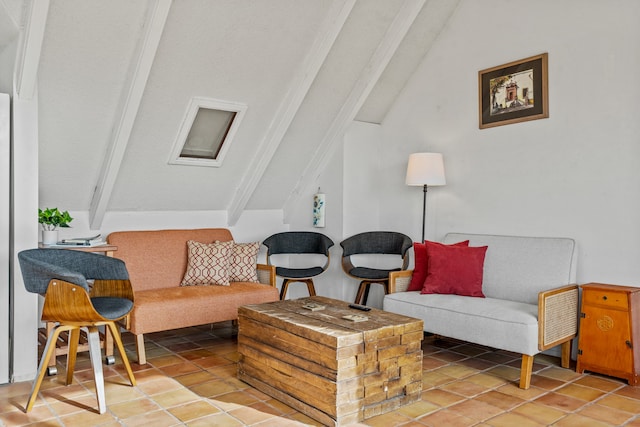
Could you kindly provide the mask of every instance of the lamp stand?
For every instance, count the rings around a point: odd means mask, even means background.
[[[423,208],[422,229],[422,236],[421,243],[424,243],[425,237],[425,228],[426,208],[426,203],[427,189],[428,185],[424,184],[423,189]]]

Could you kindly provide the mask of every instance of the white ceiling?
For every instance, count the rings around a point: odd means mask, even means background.
[[[458,1],[440,0],[149,0],[50,0],[39,59],[38,80],[40,158],[40,206],[62,206],[69,210],[88,210],[97,229],[106,210],[228,210],[231,223],[245,209],[286,209],[323,166],[323,162],[339,144],[346,126],[353,120],[380,122],[454,11]],[[248,109],[221,168],[167,164],[191,97],[197,96],[247,104]],[[20,0],[0,0],[0,29],[5,22],[28,26],[30,13]],[[0,31],[0,48],[14,37],[14,32]]]

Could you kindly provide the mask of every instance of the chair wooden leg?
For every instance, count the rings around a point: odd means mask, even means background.
[[[307,286],[308,290],[310,296],[315,296],[316,294],[316,293],[313,281],[312,279],[307,279],[305,282]]]
[[[141,366],[142,365],[146,364],[146,352],[144,342],[144,338],[143,334],[139,334],[137,335],[136,336],[136,347],[138,358],[138,362]]]
[[[283,280],[283,281],[280,293],[280,300],[284,300],[286,296],[287,291],[290,281],[289,279],[288,279]]]
[[[97,326],[88,326],[87,329],[90,357],[93,370],[99,414],[102,414],[106,412],[106,402],[104,386],[104,379],[101,356],[100,336]]]
[[[114,338],[111,333],[109,328],[105,326],[104,335],[104,339],[103,344],[104,350],[105,364],[110,365],[115,364],[114,351]]]
[[[69,331],[68,340],[67,365],[66,385],[70,385],[73,381],[73,377],[77,355],[77,351],[80,335],[80,327],[75,327]]]
[[[38,372],[33,384],[31,394],[25,408],[25,412],[28,412],[32,409],[36,399],[45,374],[50,359],[52,355],[55,355],[56,343],[61,332],[71,330],[74,326],[62,325],[58,325],[52,329],[52,333],[48,335],[47,343],[44,352],[40,361]]]
[[[56,375],[57,371],[56,352],[54,351],[49,358],[47,372],[50,375]],[[46,327],[47,335],[46,333],[47,339],[51,336],[56,325],[56,322],[47,322]]]
[[[127,356],[122,342],[118,327],[113,321],[107,324],[108,327],[120,354],[124,364],[132,386],[136,386],[136,381],[133,373]],[[107,332],[105,329],[105,333]]]
[[[521,372],[519,388],[524,389],[529,389],[531,381],[532,370],[533,366],[534,356],[524,355],[523,353],[522,357]]]
[[[366,305],[367,303],[370,290],[371,282],[367,282],[366,285],[364,292],[363,300],[362,305]]]
[[[368,287],[368,282],[366,281],[362,281],[359,286],[356,297],[354,302],[357,304],[360,304],[366,288]]]

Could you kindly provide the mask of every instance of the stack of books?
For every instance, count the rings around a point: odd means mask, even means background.
[[[100,234],[96,235],[96,236],[76,238],[63,239],[57,242],[55,246],[84,246],[88,247],[104,245],[107,243],[102,239]]]

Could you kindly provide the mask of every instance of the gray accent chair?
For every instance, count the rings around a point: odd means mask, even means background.
[[[315,287],[312,278],[321,274],[328,268],[330,261],[330,256],[329,249],[335,244],[330,238],[320,233],[315,232],[295,231],[277,233],[270,236],[261,243],[267,247],[267,265],[273,265],[271,257],[274,255],[298,254],[319,255],[324,256],[326,260],[323,265],[315,265],[300,267],[294,267],[276,266],[276,275],[284,278],[280,293],[280,299],[285,300],[287,290],[290,283],[299,282],[306,283],[310,297],[316,295]]]
[[[409,264],[408,249],[412,247],[412,240],[407,236],[399,232],[385,231],[362,232],[344,240],[339,244],[343,247],[342,264],[343,270],[348,276],[360,280],[359,286],[355,300],[356,304],[367,304],[368,295],[371,284],[381,284],[384,288],[385,295],[389,293],[389,273],[396,271],[406,270]],[[397,268],[388,269],[369,266],[356,266],[352,257],[356,255],[373,255],[398,255],[401,263]]]
[[[116,322],[125,318],[134,307],[134,297],[126,267],[123,261],[117,259],[96,254],[64,249],[33,249],[20,252],[18,257],[26,290],[44,296],[44,303],[42,311],[42,321],[57,323],[48,337],[46,346],[41,358],[38,372],[25,411],[30,412],[36,399],[47,368],[47,362],[55,352],[56,344],[62,332],[68,332],[68,345],[66,385],[72,384],[81,327],[86,330],[94,376],[99,413],[104,413],[106,409],[103,373],[101,363],[100,339],[98,327],[102,326],[111,333],[120,353],[132,386],[135,386],[136,382],[124,348]]]

